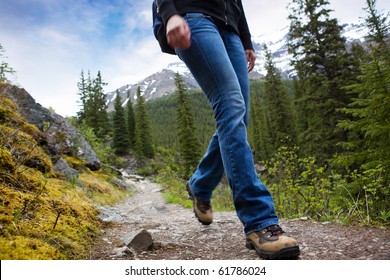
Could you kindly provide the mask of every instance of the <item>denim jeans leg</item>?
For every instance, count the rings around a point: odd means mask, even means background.
[[[214,111],[217,129],[204,156],[190,181],[194,195],[202,199],[211,198],[211,194],[225,171],[233,194],[233,198],[237,214],[244,226],[245,234],[279,222],[274,210],[273,200],[270,193],[260,180],[255,170],[251,149],[247,140],[247,132],[246,127],[248,115],[247,110],[249,106],[249,87],[247,79],[247,69],[244,50],[239,38],[236,34],[228,32],[220,33],[213,21],[208,17],[198,14],[190,14],[185,17],[191,30],[191,47],[186,50],[177,49],[176,52],[185,63],[192,73],[210,102]]]

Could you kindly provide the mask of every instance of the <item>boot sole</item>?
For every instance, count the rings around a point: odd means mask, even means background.
[[[252,242],[251,240],[247,240],[246,243],[246,247],[251,250],[256,250],[257,253],[261,258],[269,260],[281,260],[292,259],[296,259],[298,258],[300,254],[300,250],[299,246],[288,247],[276,252],[266,252],[262,251],[255,246]]]
[[[188,183],[187,185],[186,183],[186,189],[188,193],[188,199],[192,200],[193,202],[193,211],[195,216],[199,222],[203,225],[209,225],[213,222],[212,221],[210,222],[206,222],[200,219],[197,214],[195,210],[195,201],[190,188]]]

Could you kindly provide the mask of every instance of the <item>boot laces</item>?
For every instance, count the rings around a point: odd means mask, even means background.
[[[211,205],[210,201],[198,201],[198,207],[200,210],[205,212],[211,209]]]
[[[270,226],[266,228],[266,232],[270,232],[270,236],[278,236],[286,232],[278,225],[273,225],[271,226]]]

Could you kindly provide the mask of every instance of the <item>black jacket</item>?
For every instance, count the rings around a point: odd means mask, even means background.
[[[212,17],[220,29],[223,28],[234,32],[239,35],[245,49],[253,49],[250,32],[248,26],[241,0],[156,0],[158,11],[162,18],[165,25],[170,17],[175,14],[184,15],[193,12],[198,12]]]

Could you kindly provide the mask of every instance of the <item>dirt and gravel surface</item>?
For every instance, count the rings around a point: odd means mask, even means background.
[[[259,259],[255,251],[247,249],[241,223],[234,212],[214,212],[214,222],[208,226],[201,225],[194,217],[192,209],[185,209],[180,206],[165,203],[161,194],[162,187],[147,180],[137,181],[129,181],[134,187],[134,195],[119,204],[109,207],[101,207],[101,217],[105,225],[101,235],[91,250],[90,259],[108,260],[112,259],[125,260],[176,260],[254,260]],[[323,223],[310,220],[295,219],[293,220],[281,220],[280,224],[287,233],[298,240],[301,250],[300,260],[390,260],[390,230],[358,226],[346,226],[336,223]],[[144,228],[152,236],[153,244],[151,249],[139,252],[127,249],[126,242],[130,236]]]

